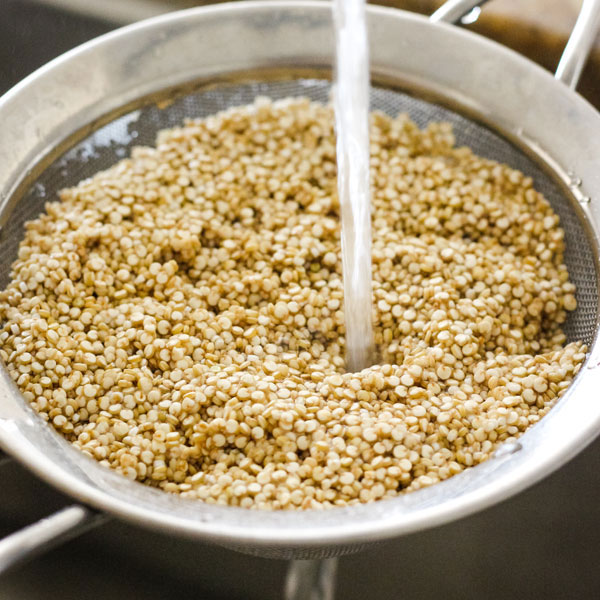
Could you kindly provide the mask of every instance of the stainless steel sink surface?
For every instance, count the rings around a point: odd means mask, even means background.
[[[600,571],[596,566],[600,543],[600,442],[595,443],[557,473],[511,500],[467,519],[379,545],[374,549],[339,559],[338,600],[455,599],[590,599],[600,597]],[[178,598],[268,600],[280,598],[287,563],[255,558],[217,547],[166,536],[113,521],[15,570],[0,579],[0,600],[99,600],[107,598],[151,600]],[[69,48],[115,27],[114,23],[23,0],[0,0],[0,93],[39,66]],[[15,463],[0,465],[0,535],[4,535],[70,502]]]

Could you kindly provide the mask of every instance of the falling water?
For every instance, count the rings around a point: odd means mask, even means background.
[[[368,112],[369,104],[369,63],[364,0],[334,0],[333,9],[336,39],[336,80],[334,90],[334,103],[337,145],[338,193],[340,202],[342,222],[342,255],[344,290],[344,304],[346,335],[346,363],[348,371],[356,371],[371,365],[374,359],[374,342],[372,320],[371,222],[370,213]]]

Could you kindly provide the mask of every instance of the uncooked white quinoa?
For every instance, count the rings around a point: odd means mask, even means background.
[[[210,502],[254,508],[317,508],[371,501],[434,484],[487,459],[500,443],[517,437],[549,411],[580,368],[586,349],[581,343],[567,344],[560,325],[577,304],[563,259],[563,234],[553,210],[522,173],[456,147],[449,124],[432,124],[422,131],[405,116],[372,115],[371,138],[374,322],[381,363],[357,373],[344,373],[344,323],[332,109],[303,99],[272,102],[259,98],[253,106],[237,108],[160,133],[156,148],[135,148],[130,158],[60,194],[41,217],[28,224],[8,288],[0,295],[2,359],[30,404],[77,448],[127,477],[164,490]]]

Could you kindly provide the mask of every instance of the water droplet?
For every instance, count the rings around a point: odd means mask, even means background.
[[[514,454],[522,449],[522,445],[518,442],[509,442],[504,444],[493,453],[493,458],[502,458]]]
[[[572,177],[569,183],[569,186],[572,188],[579,188],[582,184],[582,180],[578,177]]]
[[[589,204],[591,201],[591,197],[587,196],[581,196],[583,197],[579,198],[579,202],[582,204]]]
[[[600,366],[600,362],[596,361],[591,361],[587,366],[587,368],[591,370],[592,369],[598,368]]]
[[[34,186],[34,190],[36,195],[42,198],[46,196],[46,190],[45,186],[41,183],[40,182],[36,182]]]

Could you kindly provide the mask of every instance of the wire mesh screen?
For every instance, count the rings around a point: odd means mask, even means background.
[[[16,205],[0,240],[0,287],[4,288],[9,281],[10,265],[16,257],[19,242],[23,235],[23,225],[42,211],[45,202],[55,199],[59,190],[73,185],[112,165],[127,155],[133,146],[154,144],[157,131],[178,125],[186,118],[207,116],[229,107],[251,103],[258,94],[276,99],[302,96],[325,103],[329,101],[330,81],[316,79],[296,79],[294,80],[254,82],[241,84],[225,84],[208,89],[202,89],[178,98],[166,106],[149,105],[118,118],[102,127],[80,142],[47,168]],[[407,112],[421,128],[434,120],[453,123],[457,144],[469,146],[478,155],[505,163],[532,177],[537,190],[543,193],[559,216],[566,235],[566,263],[572,280],[577,287],[578,309],[569,316],[565,329],[568,339],[591,343],[595,334],[598,298],[598,289],[593,250],[583,226],[571,203],[544,170],[508,141],[489,129],[439,105],[424,101],[394,90],[373,87],[371,93],[371,107],[393,116],[400,112]]]

